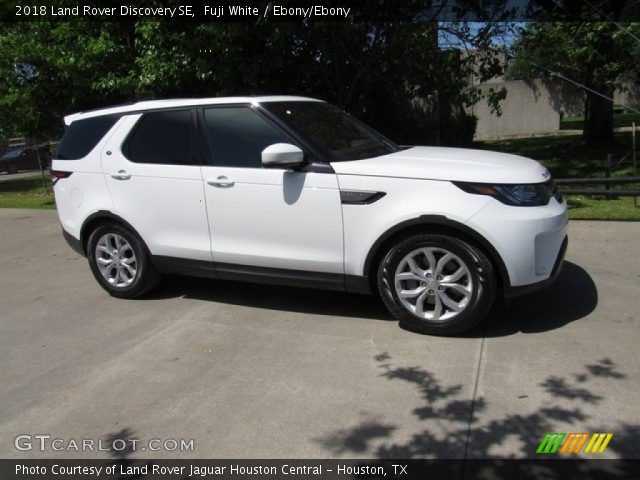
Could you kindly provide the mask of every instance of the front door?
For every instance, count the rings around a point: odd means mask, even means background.
[[[250,105],[203,108],[202,115],[206,140],[205,147],[210,149],[212,164],[202,168],[211,236],[211,248],[216,266],[222,270],[227,265],[261,267],[291,270],[343,274],[343,242],[341,200],[336,175],[331,173],[299,172],[281,169],[266,169],[261,166],[261,151],[274,143],[295,143],[279,128]]]

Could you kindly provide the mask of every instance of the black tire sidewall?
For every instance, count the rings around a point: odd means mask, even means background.
[[[149,254],[146,247],[140,238],[129,230],[116,224],[107,223],[99,226],[92,231],[87,243],[87,257],[92,273],[101,286],[114,297],[125,298],[134,298],[146,292],[152,279],[154,273]],[[128,241],[132,248],[136,257],[138,268],[137,276],[130,286],[123,287],[116,287],[110,284],[102,275],[97,265],[95,253],[96,244],[101,237],[109,233],[114,233],[123,237]]]
[[[390,249],[381,262],[378,271],[378,288],[383,301],[389,310],[399,321],[401,326],[410,330],[436,335],[453,335],[461,333],[473,327],[483,319],[493,303],[495,297],[496,283],[494,272],[491,263],[483,253],[472,245],[458,238],[441,235],[428,234],[414,236],[398,243]],[[406,310],[400,301],[395,290],[394,281],[395,272],[401,260],[410,252],[421,247],[432,247],[445,249],[457,255],[469,268],[473,283],[478,286],[474,290],[469,304],[464,311],[449,320],[441,321],[431,321],[423,319]]]

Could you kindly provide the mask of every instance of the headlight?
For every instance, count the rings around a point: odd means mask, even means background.
[[[562,202],[562,197],[553,181],[548,181],[543,183],[529,184],[492,184],[478,183],[452,182],[457,186],[468,193],[491,196],[505,204],[513,206],[542,206],[548,204],[552,196],[555,196],[558,201]]]

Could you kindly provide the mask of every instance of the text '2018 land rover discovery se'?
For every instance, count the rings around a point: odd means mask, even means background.
[[[425,147],[402,148],[334,106],[321,101],[300,97],[274,96],[151,101],[66,116],[66,128],[52,166],[56,203],[65,238],[76,250],[87,257],[96,280],[113,296],[127,298],[143,295],[157,284],[162,273],[169,273],[379,294],[388,308],[404,327],[431,334],[451,335],[470,329],[486,315],[498,291],[508,297],[540,288],[551,282],[561,267],[567,243],[567,206],[545,168],[535,161],[512,155],[477,150]]]

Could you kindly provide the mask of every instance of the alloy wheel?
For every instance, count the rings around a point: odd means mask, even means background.
[[[474,288],[473,281],[469,268],[461,258],[446,249],[433,247],[424,247],[412,251],[401,260],[394,275],[395,291],[403,307],[413,314],[426,320],[435,321],[443,321],[451,319],[465,310],[471,300]]]
[[[113,233],[108,233],[100,237],[96,245],[95,252],[96,263],[101,274],[105,280],[115,287],[126,287],[132,284],[136,277],[138,269],[137,260],[133,249],[131,245],[123,236]]]

